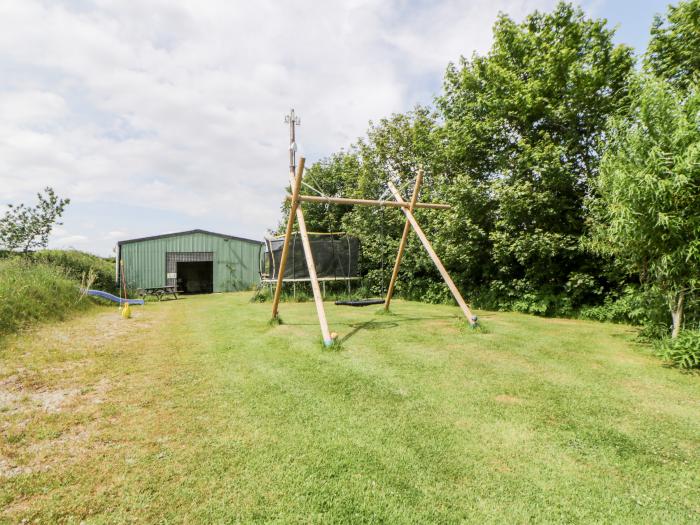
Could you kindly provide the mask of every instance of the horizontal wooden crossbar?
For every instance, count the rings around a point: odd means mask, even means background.
[[[386,206],[400,208],[408,208],[411,204],[407,202],[385,201],[364,199],[333,197],[327,197],[303,195],[299,195],[298,200],[302,202],[328,203],[350,205]],[[439,209],[450,209],[451,205],[434,203],[424,203],[416,202],[414,208]],[[287,195],[287,201],[292,199],[292,195]]]

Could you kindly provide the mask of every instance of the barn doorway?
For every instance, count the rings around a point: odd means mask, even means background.
[[[177,262],[177,273],[178,289],[185,293],[213,293],[213,262],[209,261],[207,262]]]
[[[202,293],[212,293],[214,285],[213,252],[166,252],[166,282],[168,286],[177,286],[178,291],[191,294]]]

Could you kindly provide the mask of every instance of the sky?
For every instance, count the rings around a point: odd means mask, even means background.
[[[50,239],[50,247],[79,249],[108,257],[118,240],[198,228],[256,239],[278,224],[288,173],[288,129],[283,118],[293,106],[301,119],[297,140],[299,156],[306,156],[307,165],[350,145],[367,130],[368,122],[430,102],[439,93],[446,65],[474,52],[486,53],[492,40],[491,28],[499,11],[519,20],[535,9],[551,10],[556,0],[297,0],[293,2],[209,0],[0,0],[0,212],[6,203],[35,203],[37,192],[48,185],[72,201]],[[665,12],[667,1],[585,0],[580,5],[589,16],[607,19],[617,30],[615,41],[633,46],[640,54],[645,49],[653,14]]]

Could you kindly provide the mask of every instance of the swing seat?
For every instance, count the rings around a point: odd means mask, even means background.
[[[382,299],[361,299],[357,300],[343,300],[335,301],[335,305],[342,306],[362,307],[366,306],[384,304],[386,300]]]

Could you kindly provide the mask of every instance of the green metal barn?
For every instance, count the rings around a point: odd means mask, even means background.
[[[122,260],[127,284],[130,288],[155,288],[167,286],[177,286],[180,291],[187,293],[200,293],[225,292],[248,289],[259,281],[259,260],[262,243],[258,241],[201,230],[192,230],[183,232],[126,240],[118,242],[116,262],[118,280],[120,277],[119,270]]]

